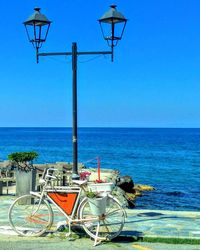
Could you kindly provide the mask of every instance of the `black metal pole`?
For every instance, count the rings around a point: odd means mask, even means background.
[[[111,60],[113,63],[114,55],[114,42],[112,38],[111,50],[112,52],[111,56]],[[112,21],[112,35],[113,39],[115,35],[114,32],[114,24]]]
[[[72,137],[73,151],[73,160],[72,175],[72,179],[79,179],[78,170],[78,152],[77,133],[77,45],[76,43],[72,43],[72,88],[73,94],[72,98],[73,103],[72,107],[73,117],[73,133]]]
[[[74,41],[74,43],[72,43],[72,52],[60,52],[42,53],[38,53],[38,51],[36,51],[37,62],[39,62],[39,57],[42,56],[72,56],[72,99],[73,103],[72,105],[73,127],[72,131],[73,135],[72,134],[73,154],[73,160],[72,175],[72,179],[79,179],[78,168],[78,153],[77,124],[77,57],[83,55],[108,55],[108,54],[112,56],[112,62],[113,60],[113,49],[114,45],[111,50],[112,51],[107,51],[79,52],[77,50],[77,45]]]
[[[39,52],[39,48],[37,46],[36,49],[36,61],[38,65],[39,61],[39,54],[38,56]]]

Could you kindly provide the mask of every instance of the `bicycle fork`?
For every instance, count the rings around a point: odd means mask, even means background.
[[[37,207],[36,208],[34,212],[33,210],[32,216],[34,216],[40,208],[40,206],[44,196],[44,192],[43,190],[40,196],[37,192],[35,192],[31,191],[30,194],[32,194],[39,198],[39,202]]]

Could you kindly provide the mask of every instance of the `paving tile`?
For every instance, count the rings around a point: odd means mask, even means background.
[[[128,217],[122,233],[122,235],[140,237],[144,236],[159,237],[164,237],[193,238],[200,239],[200,212],[183,211],[151,210],[140,210],[132,209],[134,210],[126,209]],[[15,234],[9,225],[8,216],[8,211],[11,204],[15,198],[14,196],[0,196],[0,235],[15,235]],[[59,212],[55,212],[54,228],[57,222],[65,220],[65,217]]]

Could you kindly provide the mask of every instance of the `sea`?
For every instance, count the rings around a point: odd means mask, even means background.
[[[179,210],[196,211],[200,211],[200,129],[196,129],[154,128],[78,128],[78,161],[83,163],[90,167],[97,167],[97,157],[100,157],[101,168],[107,168],[120,170],[121,176],[129,175],[133,178],[134,183],[145,184],[153,186],[156,191],[149,192],[145,192],[142,197],[138,198],[136,202],[136,209],[143,209]],[[37,151],[40,155],[34,163],[72,162],[72,128],[0,128],[0,160],[7,160],[8,154],[20,151]]]

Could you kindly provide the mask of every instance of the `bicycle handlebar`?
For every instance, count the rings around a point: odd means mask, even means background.
[[[59,172],[59,170],[54,168],[48,168],[46,172],[45,179],[46,181],[47,178],[57,180],[55,179],[59,179],[55,176],[54,177],[54,172]]]
[[[42,179],[46,182],[47,181],[56,180],[59,178],[56,176],[54,176],[54,172],[57,172],[55,171],[59,172],[59,170],[54,168],[47,168],[49,169],[44,169],[43,175],[42,175],[41,179]]]
[[[57,180],[57,177],[50,175],[46,174],[45,179],[47,179],[48,178]]]

